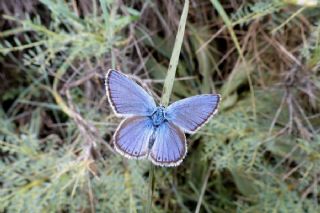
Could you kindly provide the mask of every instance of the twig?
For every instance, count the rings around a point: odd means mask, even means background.
[[[149,183],[148,194],[147,192],[148,199],[146,211],[147,213],[151,212],[152,206],[152,202],[154,187],[154,166],[151,162],[150,164],[149,175]]]
[[[200,194],[196,208],[195,213],[199,213],[200,211],[200,210],[202,203],[203,198],[207,187],[208,180],[210,176],[212,168],[212,166],[214,161],[212,160],[210,164],[204,180],[201,190]]]

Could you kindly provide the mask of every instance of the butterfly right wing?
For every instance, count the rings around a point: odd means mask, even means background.
[[[150,139],[153,133],[154,129],[152,122],[149,117],[141,116],[133,116],[135,117],[130,117],[122,121],[115,133],[114,138],[114,142],[115,150],[122,155],[128,158],[133,158],[140,159],[145,158],[148,154],[148,148]]]
[[[148,116],[153,112],[156,107],[156,105],[153,99],[143,88],[123,74],[116,70],[110,69],[106,76],[105,82],[106,90],[109,102],[111,105],[115,113],[120,116],[126,116],[135,115]]]

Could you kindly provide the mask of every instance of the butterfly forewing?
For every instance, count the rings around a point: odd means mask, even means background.
[[[152,162],[157,165],[164,166],[176,166],[180,164],[185,156],[187,152],[186,138],[182,130],[181,130],[173,124],[169,122],[165,122],[159,126],[156,130],[155,135],[155,140],[150,152],[149,157]]]
[[[184,99],[176,102],[170,105],[167,109],[166,114],[166,118],[182,129],[186,132],[190,133],[194,133],[196,131],[205,124],[205,122],[209,120],[211,116],[213,116],[217,111],[218,106],[220,99],[220,95],[214,95],[209,94],[207,95],[199,95]]]
[[[147,117],[138,116],[134,116],[126,119],[120,124],[114,136],[114,141],[115,149],[121,154],[129,158],[145,158],[148,154],[148,147],[151,136],[153,132],[153,125],[151,120]]]
[[[116,114],[121,116],[138,115],[147,116],[151,114],[155,109],[156,105],[152,97],[140,86],[123,74],[118,71],[114,70],[109,70],[106,76],[106,82],[105,80],[106,89],[109,101],[112,107]]]

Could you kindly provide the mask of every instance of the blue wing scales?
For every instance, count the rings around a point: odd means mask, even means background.
[[[199,95],[188,98],[175,102],[168,107],[166,111],[166,118],[177,126],[181,128],[186,132],[193,133],[203,126],[217,111],[220,100],[220,95],[208,94],[206,95]]]
[[[115,133],[114,138],[114,144],[116,151],[128,158],[132,158],[141,159],[147,156],[149,151],[148,147],[150,139],[153,133],[154,129],[152,122],[148,117],[140,116],[135,116],[126,119],[122,121]]]
[[[110,69],[107,74],[105,82],[106,90],[109,102],[117,116],[128,116],[135,115],[148,116],[153,112],[156,107],[156,105],[152,97],[140,86],[132,80],[123,74],[116,70]]]
[[[187,148],[185,134],[178,127],[173,124],[169,122],[165,122],[156,129],[155,134],[155,140],[149,154],[149,158],[155,165],[166,166],[177,166],[181,163],[187,152]]]

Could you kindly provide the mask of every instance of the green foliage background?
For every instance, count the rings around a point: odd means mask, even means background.
[[[0,5],[2,16],[0,20],[0,101],[0,212],[142,212],[147,201],[148,174],[149,162],[128,160],[113,152],[111,137],[120,120],[112,112],[107,102],[104,87],[104,76],[109,68],[119,68],[151,91],[155,98],[159,102],[184,2],[175,1],[51,0],[28,0],[24,1],[4,1]],[[196,134],[188,137],[188,156],[178,168],[155,168],[154,212],[319,212],[320,139],[320,10],[318,6],[310,7],[279,0],[225,1],[201,1],[191,0],[183,44],[171,101],[198,94],[213,92],[222,94],[222,102],[218,115]]]

